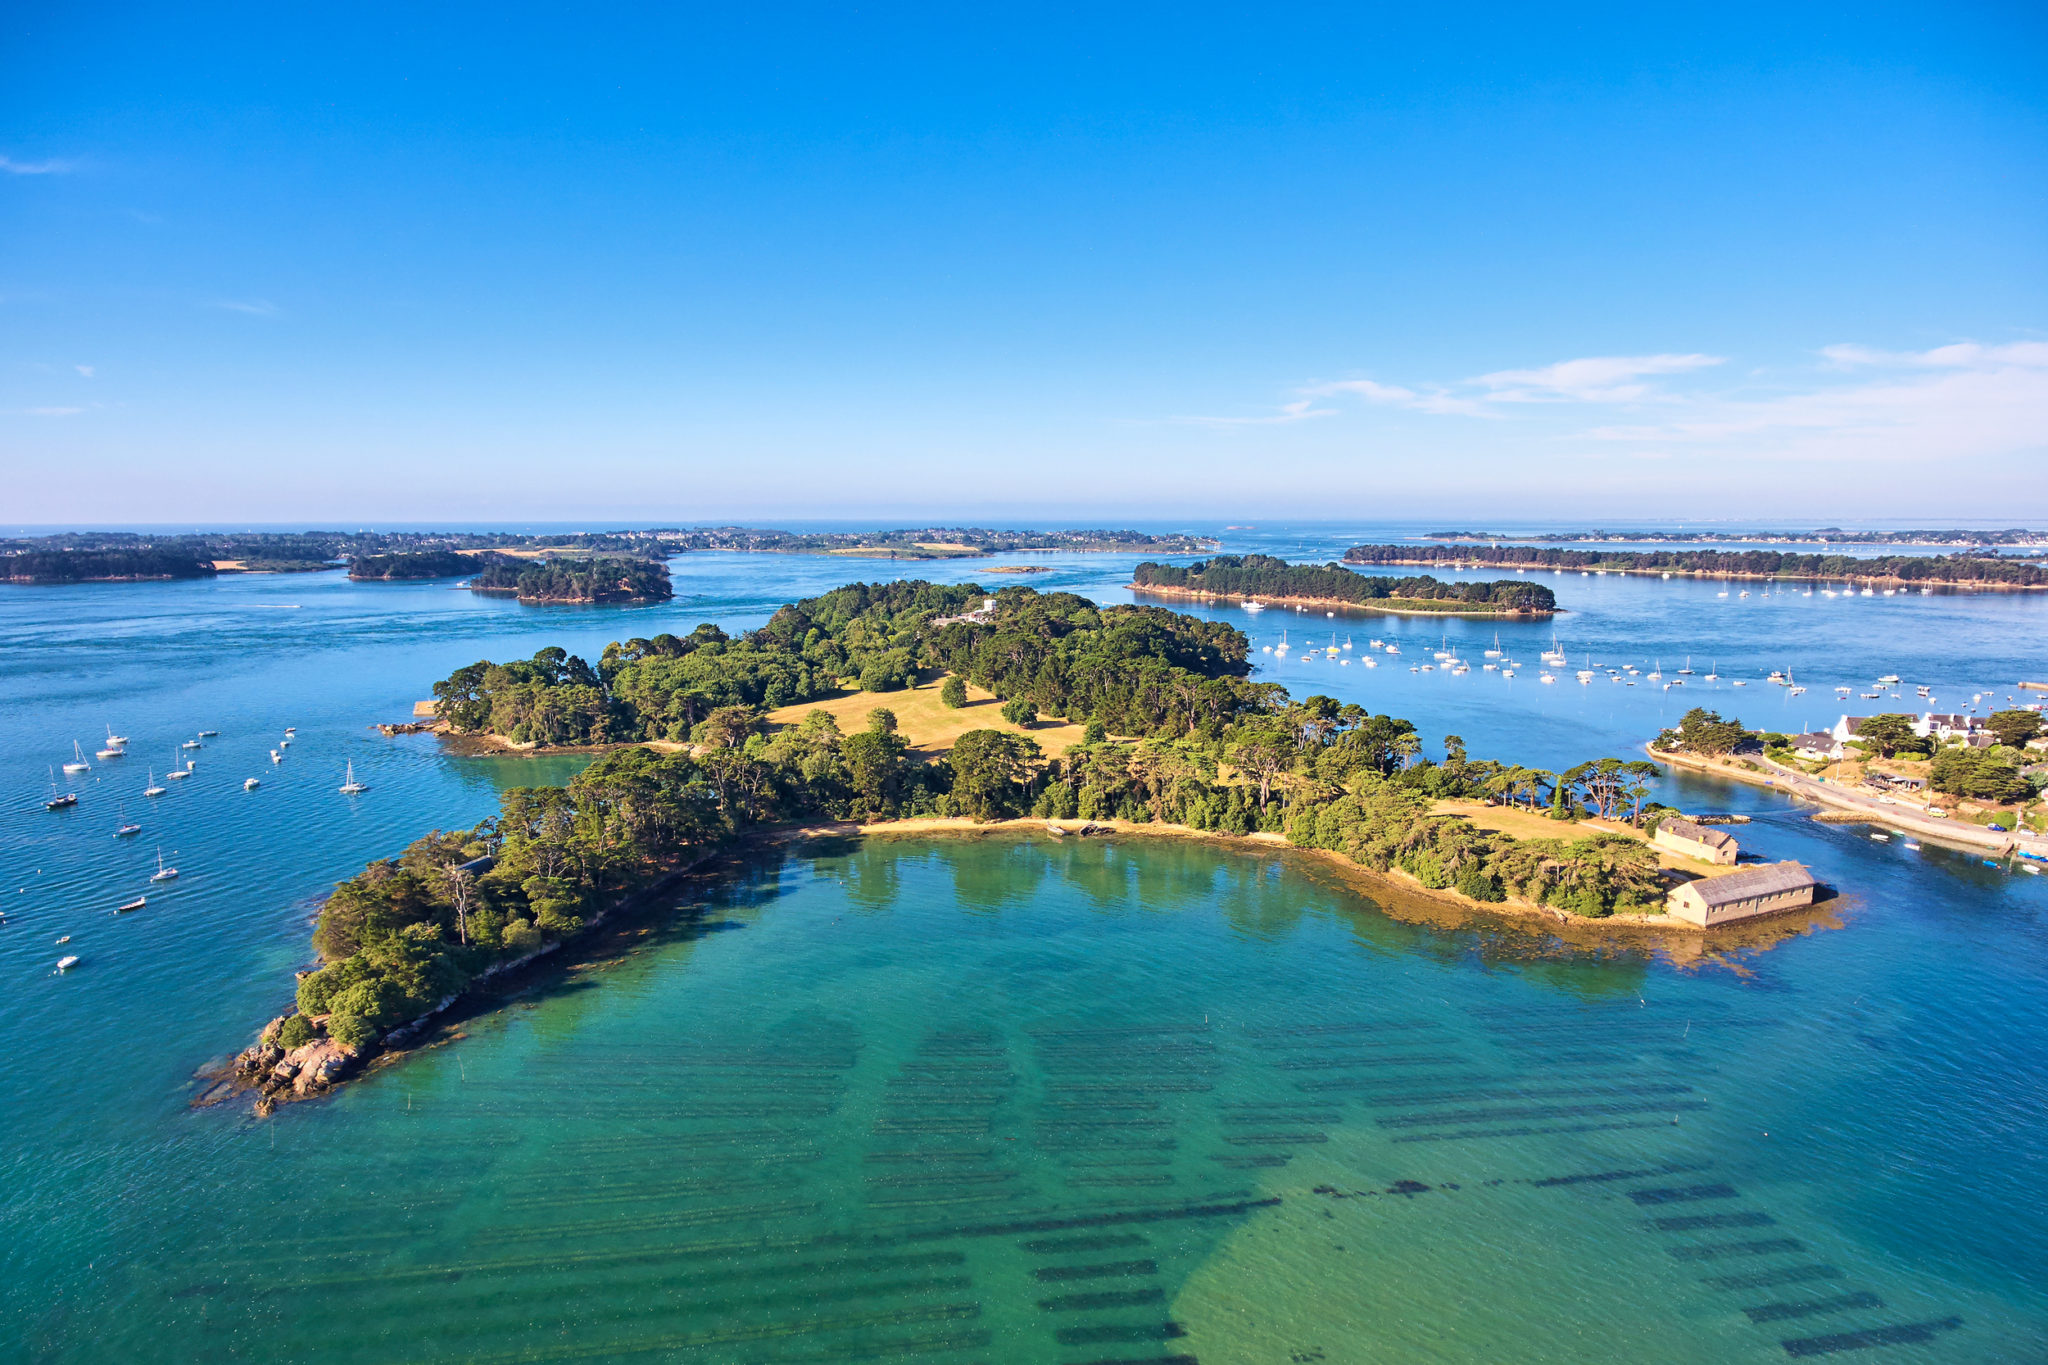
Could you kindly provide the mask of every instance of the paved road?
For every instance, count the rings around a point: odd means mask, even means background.
[[[1768,784],[1816,803],[1869,815],[1873,820],[1954,845],[2004,855],[2020,851],[2048,858],[2048,839],[2029,835],[2002,834],[1961,820],[1929,817],[1917,807],[1900,804],[1885,804],[1876,797],[1835,784],[1825,783],[1759,756],[1753,760],[1773,775]],[[1687,769],[1757,782],[1755,775],[1650,750],[1653,757]]]

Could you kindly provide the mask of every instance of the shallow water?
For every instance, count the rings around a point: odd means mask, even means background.
[[[199,1066],[237,1048],[285,998],[319,894],[368,858],[488,812],[503,784],[562,780],[578,760],[460,760],[374,731],[458,663],[695,624],[753,625],[780,602],[889,565],[709,554],[677,561],[678,603],[629,611],[533,610],[432,585],[350,585],[331,576],[0,593],[0,776],[20,795],[0,819],[8,924],[0,932],[0,1167],[7,1189],[0,1337],[50,1360],[873,1359],[1101,1361],[1768,1359],[1815,1353],[1984,1361],[2030,1359],[2048,1333],[2043,1277],[2043,880],[1809,821],[1771,793],[1687,779],[1673,787],[1685,805],[1750,811],[1744,845],[1809,863],[1844,895],[1805,931],[1723,962],[1677,963],[1640,949],[1574,950],[1512,925],[1443,926],[1389,915],[1308,858],[1163,841],[879,840],[772,855],[694,884],[612,946],[519,984],[525,994],[465,1021],[466,1037],[272,1119],[187,1107]],[[2041,671],[2037,598],[1717,599],[1713,585],[1561,578],[1559,631],[1578,656],[1712,654],[1727,678],[1788,666],[1821,687],[1896,671],[1949,701]],[[1629,749],[1701,693],[1272,662],[1272,676],[1463,735],[1472,751],[1547,766]],[[72,812],[42,811],[43,766],[110,723],[134,737],[132,757],[94,767]],[[1120,601],[1130,562],[1061,557],[1029,583]],[[1491,626],[1363,618],[1334,628],[1365,640],[1490,642]],[[148,803],[141,771],[200,727],[217,728],[190,778]],[[1759,684],[1718,693],[1752,723],[1833,720]],[[1293,557],[1330,556],[1371,528],[1303,528],[1259,541]],[[1221,608],[1263,644],[1332,624]],[[353,801],[334,792],[348,761],[372,790]],[[916,571],[960,582],[988,566],[971,560]],[[158,845],[183,876],[146,887]],[[1547,626],[1502,641],[1528,663]],[[148,887],[149,908],[116,919],[111,906]],[[266,756],[287,723],[299,728],[284,764]],[[124,803],[142,838],[110,836]]]

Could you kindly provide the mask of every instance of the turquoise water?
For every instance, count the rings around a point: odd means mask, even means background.
[[[452,760],[432,740],[375,733],[456,664],[715,621],[744,627],[787,599],[887,565],[708,554],[677,561],[678,603],[632,611],[539,611],[429,585],[354,586],[327,576],[0,594],[0,776],[17,795],[0,818],[0,1166],[7,1188],[0,1338],[30,1360],[1160,1360],[1761,1360],[1808,1354],[1979,1361],[2036,1359],[2048,1328],[2043,1279],[2043,880],[1809,821],[1768,792],[1684,782],[1680,801],[1753,813],[1744,844],[1810,864],[1844,896],[1806,931],[1722,962],[1674,962],[1626,942],[1573,948],[1514,925],[1440,926],[1379,907],[1306,858],[1167,842],[887,839],[801,849],[725,868],[458,1024],[466,1036],[263,1122],[238,1107],[191,1111],[197,1069],[239,1047],[283,1001],[323,890],[423,830],[480,818],[503,784],[562,779],[576,760]],[[1895,671],[1952,702],[2042,671],[2035,598],[1717,599],[1713,585],[1564,577],[1559,631],[1575,655],[1715,658],[1727,679],[1790,665],[1827,709],[1824,688]],[[1548,766],[1630,746],[1703,693],[1270,662],[1273,676],[1462,734],[1473,751]],[[1492,628],[1219,611],[1266,643],[1306,631],[1423,642]],[[114,724],[135,752],[75,781],[77,809],[44,813],[45,767]],[[1130,562],[1087,558],[1029,580],[1116,601]],[[142,799],[143,772],[200,727],[220,730],[163,799]],[[1363,535],[1344,527],[1273,535],[1254,547],[1322,556]],[[1764,724],[1793,700],[1760,684],[1713,698]],[[347,762],[372,789],[353,801],[334,792]],[[150,888],[158,845],[184,875]],[[1503,642],[1530,664],[1544,626]],[[285,724],[299,727],[285,764],[266,757]],[[111,906],[147,888],[149,908],[116,918]],[[144,835],[111,837],[122,807]],[[967,580],[981,564],[920,569]]]

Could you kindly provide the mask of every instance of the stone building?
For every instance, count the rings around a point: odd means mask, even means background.
[[[1820,885],[1802,864],[1787,861],[1688,882],[1668,893],[1666,909],[1669,915],[1703,927],[1713,927],[1813,905]]]
[[[1739,846],[1729,834],[1677,817],[1668,817],[1659,823],[1652,840],[1654,845],[1691,857],[1716,864],[1731,865],[1738,860]]]

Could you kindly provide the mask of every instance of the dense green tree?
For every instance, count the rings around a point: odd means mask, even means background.
[[[1022,812],[1032,776],[1029,762],[1039,756],[1039,746],[1031,739],[996,730],[974,730],[958,737],[947,759],[953,775],[951,797],[955,813],[977,820],[999,819]]]
[[[1914,718],[1905,714],[1887,713],[1863,719],[1856,728],[1854,739],[1882,758],[1891,758],[1902,750],[1925,751],[1926,744],[1914,731]]]
[[[2000,803],[2019,801],[2030,795],[2032,788],[2014,765],[1986,751],[1963,747],[1944,748],[1933,756],[1930,783],[1934,790],[1977,800]]]
[[[1037,705],[1028,698],[1020,697],[1006,702],[1001,706],[1001,714],[1003,718],[1013,724],[1025,727],[1035,724],[1038,718]]]
[[[1992,713],[1986,720],[1986,726],[1996,737],[2000,744],[2017,749],[2042,732],[2041,713],[2024,709],[2012,709]]]
[[[940,694],[942,703],[948,708],[957,709],[966,706],[968,699],[965,684],[961,677],[949,675],[942,684]]]
[[[1682,716],[1676,734],[1679,745],[1688,751],[1706,756],[1716,756],[1730,753],[1750,736],[1738,720],[1732,718],[1724,720],[1718,713],[1696,706]]]

